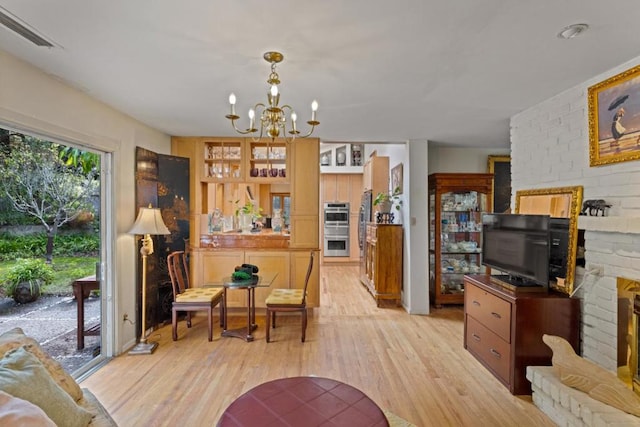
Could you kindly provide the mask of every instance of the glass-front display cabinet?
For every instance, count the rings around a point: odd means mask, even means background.
[[[437,307],[447,304],[464,304],[464,283],[463,278],[465,274],[480,274],[485,272],[482,262],[482,214],[491,211],[491,201],[493,174],[473,174],[438,173],[429,175],[429,207],[429,292],[431,304]]]

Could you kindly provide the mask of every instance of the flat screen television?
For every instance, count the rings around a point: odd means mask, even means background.
[[[483,214],[482,259],[483,265],[507,273],[500,279],[514,286],[542,286],[547,288],[549,283],[550,233],[550,215],[534,215],[500,214]]]

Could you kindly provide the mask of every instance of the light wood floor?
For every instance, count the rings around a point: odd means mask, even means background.
[[[530,397],[515,397],[463,348],[463,315],[461,306],[434,310],[430,316],[410,316],[401,308],[376,308],[372,298],[358,280],[357,267],[321,267],[321,305],[309,320],[306,343],[300,343],[300,317],[279,318],[278,328],[272,332],[272,342],[267,345],[264,339],[264,315],[259,316],[255,342],[248,343],[236,338],[221,338],[217,323],[213,342],[207,342],[207,330],[204,316],[195,317],[193,328],[187,329],[184,320],[179,323],[179,341],[172,342],[170,325],[161,328],[151,337],[161,344],[153,355],[143,356],[121,355],[84,381],[81,386],[90,389],[106,407],[120,426],[213,426],[226,407],[237,397],[258,384],[281,377],[312,375],[333,378],[350,384],[362,390],[380,406],[419,426],[554,426],[552,422],[530,402]],[[244,317],[232,320],[240,326]]]

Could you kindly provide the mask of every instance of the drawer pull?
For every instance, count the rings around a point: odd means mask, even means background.
[[[473,339],[479,342],[480,340],[480,336],[476,335],[478,334],[472,333],[472,337],[475,338]]]
[[[494,349],[490,349],[490,351],[495,357],[499,359],[501,358],[501,354],[497,351]]]
[[[480,306],[480,304],[477,300],[473,300],[472,303],[477,306]]]
[[[491,314],[495,317],[499,319],[501,319],[501,315],[500,314],[495,312],[491,312]]]

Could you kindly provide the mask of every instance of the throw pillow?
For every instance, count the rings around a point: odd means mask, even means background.
[[[19,347],[5,354],[4,358],[0,360],[0,389],[14,396],[28,401],[41,408],[58,427],[87,427],[93,415],[78,406],[74,400],[61,388],[56,384],[40,361],[23,347]]]
[[[44,411],[37,406],[25,400],[13,396],[0,390],[0,425],[7,426],[38,427],[56,427],[52,420],[48,418]]]
[[[545,334],[542,338],[546,345],[550,347],[553,353],[552,362],[555,373],[563,384],[586,393],[593,398],[611,406],[636,416],[640,416],[640,398],[611,372],[577,355],[569,343],[561,337]]]
[[[0,357],[4,356],[5,353],[20,346],[24,346],[28,351],[36,356],[44,366],[58,385],[66,391],[75,401],[79,401],[82,397],[82,391],[79,386],[75,381],[56,360],[50,357],[40,346],[37,341],[30,337],[26,336],[21,328],[17,327],[0,335]]]

